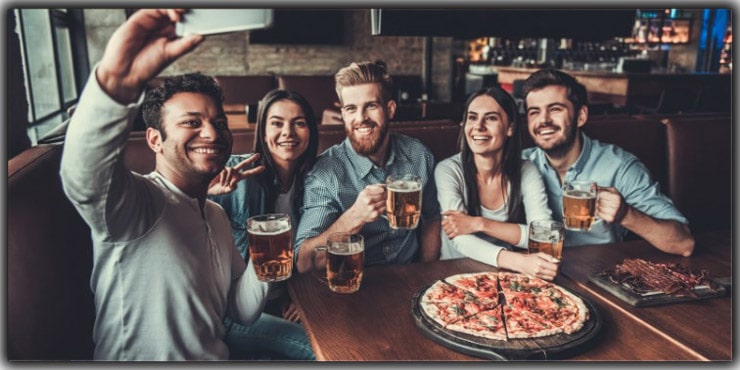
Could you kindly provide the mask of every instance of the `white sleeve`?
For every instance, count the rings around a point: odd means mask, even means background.
[[[522,165],[521,190],[523,203],[527,219],[527,225],[520,225],[521,231],[521,237],[517,247],[527,248],[528,243],[528,224],[534,220],[547,219],[552,220],[552,213],[549,207],[544,182],[541,175],[533,163],[528,160],[523,160]]]
[[[435,181],[437,186],[440,209],[443,212],[449,210],[457,210],[467,213],[467,200],[465,183],[461,163],[459,160],[459,154],[440,162],[435,169]],[[442,230],[443,245],[449,242],[449,245],[459,253],[476,260],[493,266],[498,267],[497,261],[498,255],[505,248],[492,243],[472,234],[460,235],[451,240],[447,236]]]
[[[249,258],[249,262],[244,269],[242,274],[233,282],[233,299],[230,303],[230,317],[235,320],[246,326],[252,324],[260,315],[263,310],[269,291],[269,283],[259,281],[252,262]],[[234,249],[235,256],[237,261],[241,261],[242,267],[244,263],[235,246]]]
[[[123,155],[129,134],[131,123],[138,112],[138,106],[144,97],[142,93],[137,103],[122,105],[110,98],[100,86],[95,75],[97,69],[97,65],[89,77],[66,132],[60,171],[64,192],[94,233],[104,238],[108,237],[133,239],[145,233],[156,220],[164,200],[154,195],[153,186],[125,168],[123,162]]]

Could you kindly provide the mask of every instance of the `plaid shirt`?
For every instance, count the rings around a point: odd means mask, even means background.
[[[365,264],[408,263],[414,259],[419,249],[419,230],[424,222],[441,218],[433,174],[435,164],[433,155],[419,140],[405,135],[390,133],[390,154],[385,167],[377,167],[368,158],[355,153],[348,138],[339,144],[333,146],[320,155],[313,169],[306,177],[304,203],[300,210],[301,216],[296,235],[296,257],[303,241],[318,235],[327,229],[348,209],[354,204],[358,195],[367,185],[384,183],[387,176],[394,174],[414,174],[420,176],[423,183],[423,192],[421,222],[418,230],[395,230],[390,228],[385,218],[379,218],[375,221],[364,225],[360,231],[365,240]]]

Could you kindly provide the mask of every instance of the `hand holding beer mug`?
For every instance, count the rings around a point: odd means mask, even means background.
[[[593,181],[572,181],[563,183],[563,217],[566,228],[570,230],[584,231],[588,231],[596,220],[595,215],[597,192],[597,184]]]
[[[249,242],[249,252],[257,275],[260,281],[271,282],[286,280],[291,276],[293,264],[293,253],[291,221],[288,215],[279,213],[254,216],[247,220],[247,227]]]
[[[362,235],[358,234],[352,234],[345,232],[338,232],[330,235],[327,241],[327,246],[321,246],[314,249],[312,258],[314,274],[323,282],[327,283],[329,287],[333,292],[340,293],[353,293],[359,290],[363,276],[364,266],[364,239]],[[325,256],[320,255],[325,253]]]
[[[562,260],[564,236],[564,230],[561,222],[550,220],[534,220],[529,225],[529,241],[528,254],[534,254],[540,252],[546,253],[557,259],[558,261]]]
[[[389,175],[386,182],[387,201],[386,206],[386,216],[391,228],[396,229],[415,229],[418,225],[421,213],[422,199],[422,184],[420,176],[410,175]]]

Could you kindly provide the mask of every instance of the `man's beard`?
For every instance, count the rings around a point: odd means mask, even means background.
[[[387,123],[382,126],[376,124],[376,128],[380,126],[380,131],[374,137],[361,140],[357,140],[354,128],[350,128],[347,133],[346,133],[354,150],[359,154],[365,156],[375,155],[380,148],[388,133],[388,125]]]
[[[564,137],[562,141],[553,143],[550,148],[542,148],[549,157],[554,158],[560,158],[567,154],[574,144],[578,133],[577,124],[577,118],[574,118],[569,126],[564,132]]]

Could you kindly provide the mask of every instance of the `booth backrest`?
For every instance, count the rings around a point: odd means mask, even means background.
[[[280,75],[278,78],[278,87],[296,92],[302,95],[309,102],[313,109],[315,116],[320,118],[325,109],[336,108],[335,104],[338,100],[334,87],[334,78],[330,75],[313,75],[309,76],[297,75]]]
[[[63,193],[59,171],[62,148],[59,144],[32,147],[8,161],[7,216],[8,237],[7,262],[7,360],[80,360],[91,359],[93,351],[92,332],[95,317],[93,296],[90,287],[90,279],[92,267],[92,245],[89,228]]]
[[[240,105],[253,104],[257,104],[264,95],[277,87],[276,77],[272,75],[246,75],[242,76],[215,76],[224,93],[224,104],[236,104]]]
[[[590,137],[605,143],[614,144],[635,155],[649,170],[653,179],[660,184],[662,192],[667,194],[668,188],[667,169],[666,128],[657,118],[646,118],[639,120],[626,117],[622,118],[591,120],[584,125],[584,131]]]
[[[732,190],[732,139],[732,117],[728,115],[711,118],[684,118],[676,116],[666,119],[668,156],[669,194],[677,206],[689,220],[692,231],[731,228],[733,203]]]

